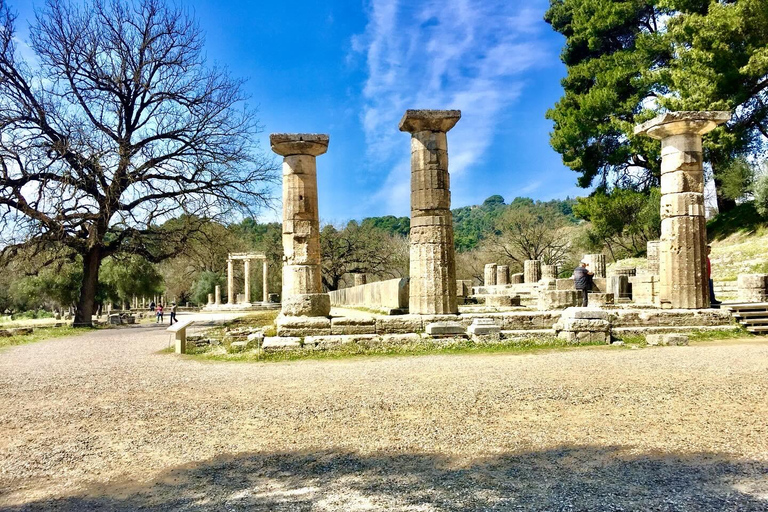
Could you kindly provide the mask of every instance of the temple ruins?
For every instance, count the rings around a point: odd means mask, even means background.
[[[327,151],[329,136],[320,134],[273,134],[270,138],[273,151],[283,156],[283,306],[277,321],[277,336],[263,341],[266,348],[319,347],[352,341],[416,339],[424,335],[435,337],[487,335],[509,337],[551,333],[571,343],[607,343],[617,334],[675,333],[684,330],[733,328],[730,312],[709,308],[706,269],[706,237],[704,213],[701,136],[729,118],[728,112],[678,112],[665,114],[637,127],[636,132],[662,140],[662,240],[648,242],[648,264],[640,268],[610,268],[603,253],[582,255],[594,274],[588,308],[580,308],[582,296],[576,289],[567,269],[537,260],[484,264],[481,283],[456,279],[447,136],[462,116],[458,110],[407,110],[399,123],[399,130],[410,133],[411,196],[410,277],[371,282],[365,274],[352,275],[352,286],[325,294],[321,287],[316,157]],[[746,299],[768,299],[768,276],[754,275],[739,280],[740,292]],[[366,309],[371,315],[330,316],[330,307]],[[510,274],[512,262],[517,273]]]

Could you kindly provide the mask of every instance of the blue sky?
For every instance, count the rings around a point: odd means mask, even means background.
[[[193,10],[206,34],[206,50],[209,61],[226,65],[234,76],[248,78],[245,88],[260,111],[262,149],[269,151],[269,132],[317,132],[330,134],[329,152],[317,158],[320,216],[326,223],[386,214],[402,216],[409,213],[409,135],[398,130],[398,122],[407,108],[460,108],[463,117],[448,136],[453,207],[478,204],[490,195],[500,194],[508,201],[519,195],[545,200],[588,193],[575,186],[576,174],[566,169],[548,143],[551,124],[543,115],[562,94],[560,80],[566,72],[558,57],[563,40],[542,19],[548,0],[345,0],[276,2],[233,0],[179,2]],[[32,6],[42,2],[12,1],[12,6],[20,13],[20,25],[33,18]],[[265,221],[277,219],[276,213],[265,213]]]

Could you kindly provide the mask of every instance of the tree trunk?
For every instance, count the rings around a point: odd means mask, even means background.
[[[721,190],[722,181],[715,175],[714,180],[716,196],[716,200],[718,209],[718,213],[725,213],[733,210],[736,206],[736,200],[725,197],[722,195]]]
[[[95,307],[95,303],[99,274],[99,269],[101,261],[101,253],[99,248],[93,248],[83,255],[83,280],[79,299],[77,305],[73,326],[78,327],[88,327],[92,326],[92,317]]]

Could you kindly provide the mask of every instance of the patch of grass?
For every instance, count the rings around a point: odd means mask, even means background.
[[[703,331],[699,330],[691,332],[689,335],[689,341],[704,341],[753,337],[754,335],[742,327],[738,330],[709,330]]]
[[[740,233],[754,233],[766,225],[766,220],[762,218],[755,208],[754,202],[746,202],[736,206],[732,211],[719,214],[707,223],[707,232],[709,240],[722,240],[733,234]]]
[[[261,311],[247,314],[229,321],[221,325],[204,331],[205,336],[213,338],[222,338],[226,330],[250,328],[255,329],[273,325],[279,313],[279,310],[270,310],[268,311]]]
[[[45,327],[35,328],[32,334],[24,335],[16,335],[8,337],[0,337],[0,348],[29,343],[50,339],[76,335],[94,330],[94,328],[88,328],[80,327],[76,328],[69,326],[61,327]]]
[[[231,354],[223,347],[204,347],[191,351],[193,355],[204,359],[216,361],[261,362],[276,362],[302,360],[337,359],[362,357],[411,356],[442,354],[501,353],[522,353],[543,350],[566,350],[591,345],[607,345],[594,343],[575,346],[555,337],[549,336],[513,340],[502,340],[496,343],[479,343],[465,339],[434,340],[426,339],[408,343],[400,343],[354,342],[324,349],[308,349],[267,352],[255,350]]]

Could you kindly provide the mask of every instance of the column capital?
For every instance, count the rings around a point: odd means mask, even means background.
[[[731,113],[727,111],[680,111],[676,112],[667,112],[634,127],[634,135],[646,135],[655,139],[662,139],[669,136],[685,134],[694,134],[703,135],[711,131],[719,125],[731,119]]]
[[[447,132],[454,127],[461,117],[461,110],[407,110],[400,122],[399,127],[400,131],[413,133],[422,131],[443,132]]]
[[[291,133],[274,133],[270,135],[270,142],[272,151],[282,156],[303,155],[319,156],[327,151],[329,140],[329,135],[325,134]]]

